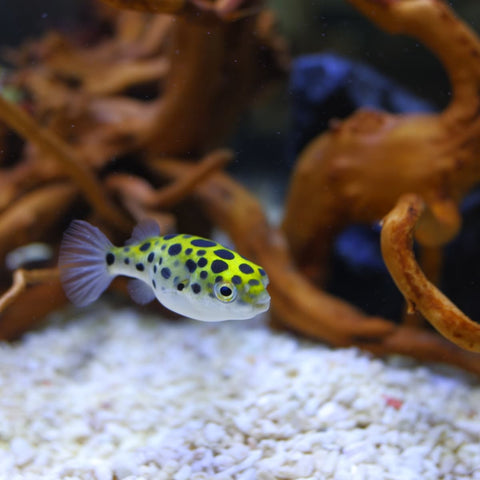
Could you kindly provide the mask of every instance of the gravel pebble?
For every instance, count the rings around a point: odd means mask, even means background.
[[[478,380],[451,368],[421,365],[399,356],[383,361],[355,349],[335,349],[267,329],[265,318],[214,324],[184,320],[166,323],[157,317],[99,302],[93,308],[56,313],[44,329],[27,335],[17,344],[0,343],[0,479],[154,480],[203,480],[354,479],[406,480],[467,479],[480,480],[480,385]]]

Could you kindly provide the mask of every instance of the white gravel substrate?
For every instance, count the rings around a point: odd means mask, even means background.
[[[405,360],[393,359],[385,362],[353,349],[335,350],[267,329],[263,320],[211,324],[189,321],[167,322],[152,316],[142,316],[134,310],[100,304],[88,310],[58,314],[46,328],[24,338],[18,345],[0,344],[0,479],[162,479],[185,480],[215,479],[262,480],[285,479],[480,479],[480,383],[456,370],[434,369]]]

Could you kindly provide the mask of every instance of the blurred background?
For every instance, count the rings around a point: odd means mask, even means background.
[[[385,35],[364,18],[345,0],[270,0],[266,3],[277,13],[281,30],[288,39],[293,55],[327,51],[331,51],[359,60],[376,67],[383,73],[397,79],[414,93],[441,105],[448,101],[449,90],[445,77],[436,60],[431,57],[420,44],[410,39]],[[41,2],[28,0],[1,0],[0,5],[0,45],[4,47],[17,45],[26,39],[30,39],[53,27],[68,30],[81,23],[89,3],[85,0],[45,0]],[[480,30],[480,2],[476,0],[454,0],[447,2],[474,30]]]
[[[235,125],[232,134],[224,143],[235,151],[235,160],[228,170],[239,180],[260,196],[273,221],[280,221],[289,178],[296,154],[311,137],[322,132],[332,117],[344,118],[360,106],[366,105],[393,111],[439,110],[448,103],[451,93],[447,79],[438,61],[421,45],[413,39],[385,34],[363,17],[345,0],[268,0],[268,4],[277,14],[279,29],[287,40],[293,60],[303,55],[335,53],[338,57],[332,63],[329,58],[321,60],[327,68],[319,68],[316,58],[304,69],[301,62],[293,62],[291,79],[286,76],[265,96],[244,112]],[[357,228],[353,227],[337,239],[332,260],[334,276],[328,290],[351,301],[370,313],[394,318],[399,316],[404,303],[382,263],[378,243],[378,226]],[[0,53],[25,41],[33,39],[53,28],[66,32],[80,30],[86,23],[93,0],[1,0],[0,5]],[[445,291],[458,305],[475,318],[480,318],[480,303],[471,300],[477,298],[480,270],[473,258],[478,258],[477,250],[480,243],[480,191],[464,212],[465,240],[459,237],[446,261],[448,284],[444,285]],[[460,18],[480,34],[480,2],[476,0],[456,0],[448,2]],[[331,65],[341,65],[347,72],[335,86],[335,68]],[[331,87],[329,97],[325,93],[327,85]]]

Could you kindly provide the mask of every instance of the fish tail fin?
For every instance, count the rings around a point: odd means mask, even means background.
[[[69,300],[77,306],[85,306],[95,301],[108,287],[115,276],[108,272],[107,255],[113,245],[100,230],[87,222],[80,220],[74,220],[64,234],[59,253],[59,261],[60,279],[65,293]]]

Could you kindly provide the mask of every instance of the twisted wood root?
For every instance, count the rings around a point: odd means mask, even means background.
[[[382,254],[387,267],[397,286],[404,296],[408,304],[410,313],[418,311],[445,337],[464,349],[480,353],[480,324],[474,322],[462,312],[426,278],[416,261],[413,250],[413,236],[416,228],[421,228],[424,219],[431,223],[432,217],[426,204],[419,195],[408,194],[401,197],[390,213],[385,217],[381,235]]]

